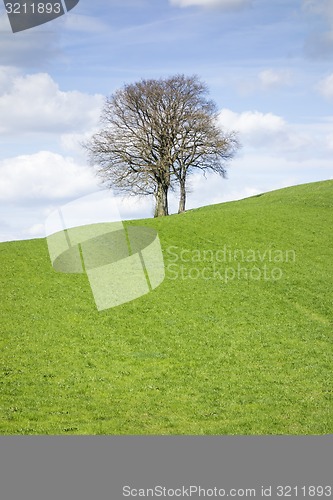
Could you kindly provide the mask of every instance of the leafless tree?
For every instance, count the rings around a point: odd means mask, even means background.
[[[97,166],[97,173],[105,184],[120,191],[138,195],[154,195],[156,200],[155,217],[168,214],[168,190],[178,185],[180,190],[179,213],[185,210],[187,177],[197,169],[205,172],[209,170],[225,176],[225,163],[232,158],[238,146],[237,138],[234,132],[224,133],[218,125],[216,105],[207,98],[208,92],[206,85],[199,80],[197,76],[187,77],[183,75],[177,75],[169,78],[157,80],[152,79],[126,85],[105,100],[101,118],[102,128],[84,145],[88,150],[91,162]]]

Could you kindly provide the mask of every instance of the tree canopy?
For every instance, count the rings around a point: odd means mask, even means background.
[[[188,176],[197,170],[204,172],[213,171],[225,177],[227,160],[232,159],[239,145],[235,132],[224,132],[219,125],[216,105],[208,96],[208,87],[196,76],[176,75],[168,78],[144,80],[131,84],[127,84],[105,100],[101,117],[101,128],[86,144],[91,163],[96,165],[98,175],[104,184],[118,191],[138,195],[154,195],[156,201],[155,216],[168,215],[168,189],[180,188],[179,213],[185,210],[187,182]]]

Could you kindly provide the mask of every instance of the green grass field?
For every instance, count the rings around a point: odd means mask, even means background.
[[[0,243],[1,283],[0,434],[183,434],[192,435],[215,434],[333,434],[333,180],[279,190],[240,201],[209,206],[164,218],[127,223],[157,228],[165,259],[166,277],[163,283],[151,293],[129,303],[98,313],[86,275],[57,274],[51,266],[45,239]]]

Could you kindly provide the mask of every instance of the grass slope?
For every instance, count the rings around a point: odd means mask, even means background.
[[[97,312],[86,276],[55,273],[51,266],[45,239],[0,244],[1,280],[0,434],[318,434],[333,433],[333,356],[332,341],[333,263],[333,180],[284,189],[244,200],[206,207],[166,218],[138,222],[158,229],[165,259],[167,279],[153,292],[134,301],[102,312]],[[281,279],[263,279],[253,267],[262,271],[265,264],[267,273],[282,273]],[[221,259],[223,247],[233,253],[235,249],[243,250],[234,258]],[[295,252],[295,259],[285,257],[287,249]],[[232,276],[231,266],[236,276],[226,282],[224,272]],[[255,261],[248,261],[251,251],[256,253]],[[266,257],[269,248],[274,260]]]

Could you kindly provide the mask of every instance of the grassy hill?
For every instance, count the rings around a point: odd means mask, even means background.
[[[46,241],[42,239],[0,244],[1,280],[0,434],[325,434],[333,431],[333,180],[279,190],[240,201],[209,206],[161,219],[130,222],[156,228],[159,233],[165,259],[166,277],[163,283],[151,293],[129,303],[100,312],[96,310],[87,276],[56,273],[51,267]]]

